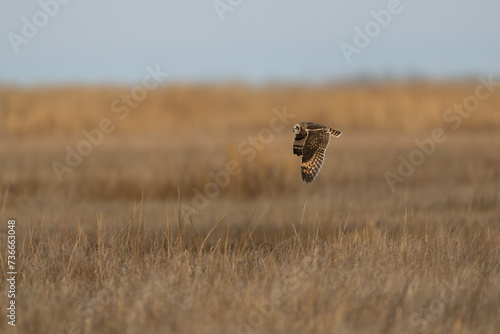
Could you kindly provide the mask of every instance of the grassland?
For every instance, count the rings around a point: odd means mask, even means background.
[[[0,87],[0,257],[0,308],[7,307],[6,280],[7,219],[16,218],[18,270],[16,327],[11,329],[3,312],[0,333],[25,333],[497,333],[500,323],[500,95],[495,92],[455,129],[442,118],[446,111],[475,92],[476,82],[440,83],[417,82],[405,83],[270,87],[179,85],[154,90],[122,119],[110,108],[114,100],[129,92],[129,88],[103,87],[35,88]],[[306,120],[321,122],[342,130],[345,135],[331,142],[324,165],[316,181],[308,186],[300,179],[299,158],[292,154],[292,124]],[[97,129],[102,118],[110,118],[115,128],[69,173],[64,173],[60,183],[51,163],[65,162],[68,146],[75,149],[85,137],[81,131]],[[435,144],[435,151],[392,191],[386,180],[386,171],[397,173],[400,156],[406,159],[418,148],[414,141],[430,139],[435,128],[443,128],[447,140]],[[210,174],[224,172],[229,161],[237,162],[239,169],[196,214],[185,210],[214,178]],[[296,116],[251,155],[249,135],[258,138],[279,110]]]

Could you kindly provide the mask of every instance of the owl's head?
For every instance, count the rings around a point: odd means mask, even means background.
[[[301,126],[299,124],[295,124],[293,130],[294,134],[299,134],[301,130]]]

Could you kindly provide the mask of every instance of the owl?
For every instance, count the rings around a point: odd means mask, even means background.
[[[294,125],[293,132],[296,134],[293,147],[293,153],[302,157],[301,170],[302,178],[305,182],[310,183],[315,179],[321,168],[323,163],[326,149],[328,146],[331,136],[337,138],[341,136],[342,132],[321,124],[310,122],[302,122]]]

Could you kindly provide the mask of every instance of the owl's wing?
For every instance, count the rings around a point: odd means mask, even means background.
[[[315,179],[321,168],[324,160],[325,152],[330,140],[331,133],[329,128],[323,128],[321,129],[316,129],[308,130],[308,134],[303,149],[303,154],[301,168],[302,179],[306,182],[309,183]]]

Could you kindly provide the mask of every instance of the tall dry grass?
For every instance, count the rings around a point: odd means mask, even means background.
[[[150,219],[166,220],[163,227],[148,228],[149,220],[141,218],[139,209],[131,221],[118,223],[97,215],[94,232],[84,232],[83,228],[50,230],[50,223],[32,227],[20,245],[21,283],[18,287],[19,314],[18,331],[29,333],[166,333],[274,333],[278,332],[357,333],[436,333],[495,332],[500,324],[498,319],[500,242],[498,227],[492,228],[486,222],[459,224],[449,222],[438,225],[424,223],[408,214],[402,222],[390,221],[369,222],[359,227],[350,227],[351,221],[335,218],[325,223],[294,219],[278,227],[270,220],[258,225],[252,219],[242,226],[234,227],[221,217],[214,222],[215,230],[197,228],[186,223],[177,230],[177,222],[158,216]],[[0,301],[6,303],[3,293]]]

